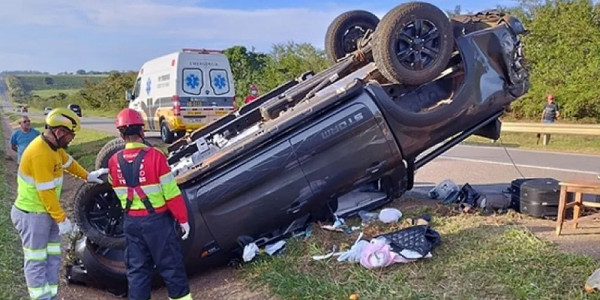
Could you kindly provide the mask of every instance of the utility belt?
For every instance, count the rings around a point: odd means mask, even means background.
[[[145,217],[150,215],[153,214],[146,209],[131,210],[131,209],[126,212],[127,216],[134,217]],[[166,205],[154,209],[154,214],[157,214],[165,213],[168,209]]]

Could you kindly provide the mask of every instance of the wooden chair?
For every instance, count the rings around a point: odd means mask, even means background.
[[[559,183],[561,188],[560,193],[556,230],[556,234],[560,235],[561,233],[566,211],[569,208],[573,207],[573,229],[577,229],[578,225],[578,221],[582,210],[586,207],[600,208],[600,203],[587,201],[583,201],[583,194],[587,194],[600,195],[600,180],[574,179],[575,180],[564,181]],[[567,203],[568,193],[575,193],[574,201]]]

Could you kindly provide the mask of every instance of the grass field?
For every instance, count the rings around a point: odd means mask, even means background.
[[[86,82],[95,83],[103,81],[108,75],[20,75],[15,77],[21,82],[21,84],[26,91],[54,89],[61,90],[68,89],[77,89],[84,88]]]
[[[245,277],[257,286],[267,285],[272,292],[284,299],[349,299],[350,295],[357,294],[360,299],[588,299],[582,288],[586,279],[598,266],[598,262],[590,257],[561,253],[551,244],[535,237],[528,229],[516,224],[520,217],[516,214],[489,217],[451,213],[446,209],[420,207],[402,211],[405,216],[419,216],[425,212],[433,215],[432,227],[442,235],[442,243],[433,252],[432,258],[406,264],[396,264],[380,269],[369,270],[360,265],[337,261],[336,257],[320,261],[312,261],[312,256],[328,253],[335,244],[340,252],[348,250],[357,237],[357,231],[351,235],[323,230],[313,225],[313,235],[306,239],[290,239],[283,254],[271,257],[263,254],[243,269]],[[401,225],[389,225],[378,223],[363,228],[365,239],[400,229]],[[350,225],[360,225],[360,220],[355,218],[350,221]]]
[[[63,94],[69,95],[73,94],[79,91],[79,89],[49,89],[47,90],[36,90],[32,91],[32,94],[44,98],[48,98],[52,96],[56,96],[60,93],[65,93]]]
[[[600,138],[593,136],[564,135],[552,134],[551,136],[550,143],[544,146],[540,140],[538,145],[536,133],[523,133],[503,132],[500,139],[494,143],[492,140],[480,137],[472,136],[462,143],[474,145],[494,146],[512,148],[542,150],[577,153],[600,154]]]

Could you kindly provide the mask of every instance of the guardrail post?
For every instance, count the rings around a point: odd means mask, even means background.
[[[542,134],[542,143],[545,147],[546,146],[549,144],[551,135],[549,134]]]

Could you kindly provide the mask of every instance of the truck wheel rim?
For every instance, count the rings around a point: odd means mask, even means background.
[[[351,53],[357,50],[357,43],[359,39],[363,37],[366,31],[366,29],[360,26],[354,26],[350,28],[344,33],[344,34],[342,38],[343,49],[344,53]]]
[[[87,213],[88,219],[92,227],[100,232],[104,235],[110,237],[124,237],[123,228],[123,211],[118,199],[114,193],[115,192],[104,192],[97,194],[94,198],[94,204]]]
[[[416,19],[403,27],[398,36],[398,41],[396,45],[396,56],[401,65],[411,70],[417,71],[425,69],[431,65],[437,58],[441,50],[441,38],[437,26],[429,20],[423,19]]]

